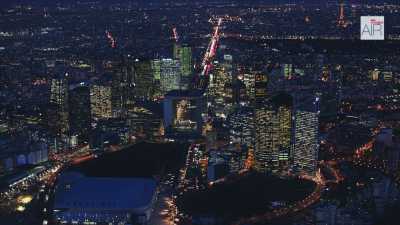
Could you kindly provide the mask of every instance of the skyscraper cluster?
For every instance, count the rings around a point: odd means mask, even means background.
[[[311,175],[315,175],[318,149],[318,112],[315,106],[316,102],[310,102],[310,106],[305,103],[296,105],[293,97],[285,93],[281,93],[269,98],[263,105],[256,107],[255,112],[255,149],[255,170],[262,172],[268,172],[278,174],[286,174],[290,172]]]
[[[60,73],[51,80],[50,94],[50,103],[47,112],[48,126],[57,137],[67,142],[71,142],[72,138],[76,141],[81,142],[85,142],[89,141],[92,126],[92,122],[97,122],[110,119],[125,119],[132,116],[135,107],[139,106],[134,102],[159,100],[165,96],[169,92],[177,90],[183,91],[188,89],[193,76],[193,67],[191,46],[176,44],[171,58],[151,59],[134,59],[130,57],[123,57],[119,60],[109,61],[105,61],[101,64],[103,75],[89,81],[76,84],[75,75],[64,72]],[[136,134],[144,133],[134,129]],[[201,130],[201,126],[199,128],[194,130]],[[160,121],[155,118],[155,122]]]

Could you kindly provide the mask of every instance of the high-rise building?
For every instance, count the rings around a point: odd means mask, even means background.
[[[255,112],[255,168],[261,172],[284,173],[288,172],[289,166],[289,160],[292,136],[292,116],[291,118],[292,112],[293,100],[291,96],[284,93],[275,95],[271,98],[263,105],[257,105]]]
[[[161,67],[161,61],[159,59],[155,59],[151,61],[151,64],[153,75],[154,80],[159,81],[160,81]]]
[[[160,129],[162,121],[162,118],[158,115],[145,108],[141,107],[135,107],[134,110],[129,110],[127,121],[130,127],[132,135],[136,138],[140,138],[144,137],[148,140],[161,136],[161,132]]]
[[[374,81],[378,81],[379,79],[380,71],[377,69],[373,69],[375,70],[370,70],[369,73],[369,78]]]
[[[111,85],[103,84],[95,84],[90,87],[90,95],[91,111],[92,117],[97,119],[106,118],[111,118],[113,117],[112,108],[112,89]]]
[[[244,103],[246,99],[246,87],[242,80],[236,79],[235,79],[230,88],[232,93],[232,102],[235,104]]]
[[[212,74],[210,76],[209,95],[216,103],[221,103],[222,105],[225,101],[225,96],[226,94],[225,89],[227,85],[231,85],[232,81],[232,77],[228,73],[223,65],[218,63],[213,70]]]
[[[268,82],[268,78],[267,74],[259,72],[255,74],[255,98],[256,102],[262,103],[268,96],[267,91]]]
[[[283,78],[286,79],[290,79],[288,80],[292,79],[293,75],[293,64],[283,64],[282,66],[282,70]]]
[[[181,78],[181,74],[180,65],[179,61],[172,59],[162,59],[160,63],[160,81],[161,93],[164,95],[168,92],[172,90],[179,90],[180,88]]]
[[[246,88],[246,92],[247,98],[251,101],[253,101],[255,98],[255,77],[256,73],[252,71],[250,71],[244,73],[241,78]]]
[[[52,80],[51,85],[51,90],[50,103],[55,106],[55,112],[57,116],[56,124],[50,124],[50,126],[54,126],[57,135],[69,135],[69,110],[68,91],[69,87],[68,82],[68,73],[65,74]]]
[[[134,84],[135,82],[134,89],[135,96],[136,98],[147,99],[152,99],[154,94],[154,75],[152,67],[152,62],[150,61],[135,61],[134,66],[135,70]]]
[[[90,88],[86,85],[81,83],[69,91],[70,114],[70,131],[71,135],[78,135],[78,142],[88,141],[91,123],[90,100]]]
[[[174,47],[174,59],[179,60],[180,62],[181,67],[181,71],[182,77],[189,77],[192,75],[193,67],[192,55],[192,51],[191,47],[188,46],[175,44]]]
[[[255,111],[255,121],[257,121],[255,124],[255,148],[254,152],[255,162],[255,169],[260,172],[270,172],[277,173],[279,170],[279,121],[278,116],[276,111],[270,107],[266,106],[261,108],[257,108]]]
[[[236,144],[245,145],[250,148],[253,148],[254,144],[254,112],[253,108],[249,107],[238,107],[228,116],[227,121],[229,129],[229,139],[232,144]]]
[[[279,160],[281,169],[288,169],[289,165],[289,160],[292,141],[292,110],[293,112],[292,104],[288,105],[284,104],[279,106],[278,111],[279,127],[280,139],[279,148],[280,146],[279,156]]]
[[[179,43],[175,42],[173,46],[173,59],[179,59],[180,57],[181,45]]]
[[[153,74],[154,84],[153,88],[154,94],[153,92],[153,97],[158,97],[162,96],[161,91],[160,76],[161,78],[161,62],[159,59],[155,59],[151,61],[152,70]]]
[[[226,118],[233,104],[233,99],[234,95],[233,88],[232,63],[232,57],[229,55],[225,55],[223,63],[216,62],[210,78],[208,89],[208,95],[209,99],[208,100],[210,104],[211,104],[216,116],[219,117]]]
[[[112,76],[112,109],[114,117],[120,117],[126,115],[127,108],[130,103],[133,102],[134,92],[133,94],[134,88],[134,81],[133,77],[135,73],[125,60],[120,61],[122,62],[112,62],[107,65],[107,70],[111,72]]]
[[[203,123],[203,115],[205,108],[205,100],[202,92],[197,90],[187,91],[174,90],[166,94],[164,101],[164,124],[165,130],[167,134],[180,134],[199,135],[202,133]]]
[[[309,175],[314,176],[317,168],[318,152],[319,147],[318,138],[319,115],[318,108],[319,97],[314,98],[313,102],[312,100],[307,101],[303,99],[299,100],[296,100],[296,107],[294,127],[294,140],[292,152],[293,152],[293,168],[295,172],[299,173],[303,173]]]

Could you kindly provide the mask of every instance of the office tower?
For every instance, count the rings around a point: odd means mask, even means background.
[[[90,100],[90,90],[88,86],[82,83],[69,91],[69,95],[70,113],[70,131],[71,135],[78,136],[78,142],[88,141],[91,123]]]
[[[147,99],[151,99],[153,98],[154,90],[154,76],[152,68],[152,64],[151,61],[135,61],[134,65],[134,69],[135,73],[134,80],[135,85],[134,89],[134,93],[136,98]]]
[[[131,68],[125,60],[120,61],[122,62],[111,62],[107,69],[112,72],[112,106],[113,116],[117,117],[121,117],[125,116],[127,111],[128,103],[134,101],[132,100],[133,94],[133,77],[134,73]]]
[[[279,169],[279,121],[277,113],[274,109],[268,106],[260,108],[255,109],[255,149],[254,153],[255,161],[255,169],[260,172],[270,172],[277,173]]]
[[[161,75],[161,62],[159,59],[155,59],[151,61],[152,70],[153,74],[154,83],[153,88],[154,93],[153,94],[155,98],[157,98],[162,96],[161,91],[160,77]]]
[[[99,84],[95,84],[91,85],[90,90],[90,95],[91,113],[93,118],[98,119],[107,118],[111,118],[113,117],[112,110],[112,89],[111,85],[104,84],[98,83]]]
[[[369,73],[369,78],[373,81],[378,81],[379,79],[380,71],[377,69],[373,69],[375,70],[370,70]]]
[[[391,82],[393,79],[393,72],[389,71],[385,71],[381,73],[382,75],[383,81],[387,82]]]
[[[180,44],[175,42],[173,46],[173,59],[178,59],[180,58],[180,54],[181,48],[182,48]]]
[[[203,123],[202,115],[205,109],[205,100],[202,92],[196,90],[188,91],[174,90],[166,94],[163,105],[164,109],[164,126],[167,134],[188,134],[199,135],[202,133]]]
[[[242,77],[242,80],[246,88],[246,92],[247,98],[251,101],[253,101],[255,98],[255,78],[256,72],[254,71],[248,71],[250,72],[245,72]]]
[[[313,74],[314,72],[314,81],[317,81],[322,79],[322,77],[325,65],[326,57],[325,55],[321,54],[317,54],[315,58],[314,69]]]
[[[250,107],[245,107],[239,106],[227,117],[227,122],[229,129],[229,139],[232,144],[236,144],[245,145],[250,148],[253,148],[254,144],[254,110]]]
[[[242,80],[236,79],[235,79],[230,88],[232,92],[232,102],[235,104],[244,103],[244,102],[246,99],[246,87]]]
[[[181,74],[179,62],[177,60],[169,59],[162,59],[160,63],[160,81],[161,93],[164,95],[168,92],[172,90],[176,90],[180,89]]]
[[[255,114],[255,169],[261,172],[284,173],[288,172],[289,162],[289,157],[291,145],[292,133],[291,118],[292,112],[293,100],[291,96],[284,93],[280,93],[271,98],[262,105],[260,104],[256,107]]]
[[[218,63],[219,64],[216,64],[212,73],[210,76],[209,95],[213,100],[217,103],[223,104],[225,101],[226,90],[226,86],[230,86],[232,82],[232,78],[223,65]]]
[[[212,74],[210,74],[210,80],[209,85],[207,90],[208,98],[209,103],[211,104],[216,116],[219,117],[226,118],[233,104],[234,94],[233,90],[232,61],[232,57],[229,55],[225,55],[223,62],[216,62],[212,71]]]
[[[288,80],[292,79],[293,73],[293,64],[283,64],[282,66],[282,70],[283,78]]]
[[[69,87],[68,82],[68,73],[65,74],[56,78],[51,80],[51,90],[50,103],[55,106],[56,119],[55,124],[50,124],[50,126],[54,126],[54,130],[55,130],[57,135],[69,135],[69,112],[68,91]]]
[[[181,71],[182,77],[189,77],[192,75],[193,67],[192,55],[192,51],[191,47],[188,46],[175,44],[174,47],[174,59],[179,60],[180,62],[181,67]]]
[[[268,82],[268,78],[267,74],[261,72],[257,73],[256,71],[255,78],[255,99],[256,103],[261,103],[268,97],[267,90]]]
[[[151,61],[151,66],[153,74],[153,77],[155,81],[160,81],[161,67],[161,60],[157,59],[155,59]]]
[[[225,70],[228,74],[229,76],[233,77],[233,59],[232,55],[226,55],[228,54],[224,55],[223,66]]]
[[[141,107],[135,107],[134,110],[130,111],[128,114],[127,123],[129,124],[132,135],[136,137],[137,138],[141,138],[146,137],[146,139],[150,139],[157,138],[160,136],[160,127],[162,122],[162,118],[158,115],[145,108]]]
[[[293,151],[293,166],[294,172],[314,176],[316,172],[317,166],[319,144],[318,141],[318,129],[319,113],[318,109],[319,101],[319,97],[312,96],[307,99],[299,97],[296,101],[296,106],[294,128],[294,143],[292,153]]]
[[[278,110],[280,141],[280,148],[279,157],[280,167],[285,170],[288,169],[289,165],[289,159],[292,141],[292,110],[293,112],[292,104],[283,104],[279,106]]]

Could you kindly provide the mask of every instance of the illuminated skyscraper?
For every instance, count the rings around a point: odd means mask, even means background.
[[[250,72],[245,72],[242,77],[243,83],[245,84],[246,88],[246,94],[249,100],[252,101],[255,99],[255,78],[256,72],[254,71],[248,71]]]
[[[175,42],[173,45],[173,59],[179,59],[180,57],[181,45],[179,43]]]
[[[318,138],[318,129],[319,113],[318,109],[319,101],[319,96],[313,101],[309,101],[302,99],[297,100],[295,116],[294,131],[294,143],[292,153],[293,151],[293,165],[294,171],[301,174],[305,174],[309,175],[314,176],[317,168],[318,152],[319,147]]]
[[[161,61],[159,59],[155,59],[151,61],[151,64],[153,75],[154,80],[159,81],[160,81],[161,67]]]
[[[161,75],[161,61],[158,59],[154,59],[156,60],[152,60],[151,63],[153,75],[154,83],[153,89],[154,93],[153,92],[153,97],[158,97],[162,96],[161,91],[160,77]]]
[[[279,106],[278,110],[279,126],[279,131],[280,139],[279,148],[280,146],[279,156],[280,168],[286,170],[288,169],[290,152],[292,141],[292,104],[284,104]]]
[[[210,73],[210,80],[207,93],[208,91],[209,100],[214,110],[217,117],[221,117],[225,118],[232,107],[233,99],[233,91],[232,60],[232,56],[225,54],[223,63],[216,62],[213,70],[211,75]]]
[[[257,108],[255,111],[255,121],[257,121],[255,124],[255,169],[260,172],[265,172],[269,171],[274,173],[278,172],[279,168],[279,121],[277,113],[275,110],[267,106],[262,108]]]
[[[67,77],[68,79],[68,73],[64,73],[66,74],[51,80],[51,92],[50,101],[55,107],[57,116],[56,124],[52,124],[51,126],[54,126],[54,129],[57,133],[57,135],[69,135],[69,100],[68,91],[69,87]]]
[[[293,73],[293,64],[283,64],[282,67],[282,71],[284,79],[288,79],[288,80],[292,79]]]
[[[192,56],[192,51],[191,47],[188,46],[175,44],[174,47],[174,59],[178,60],[180,61],[181,69],[181,73],[183,77],[190,77],[192,74],[193,67]]]
[[[69,92],[70,114],[70,129],[71,135],[77,135],[79,143],[83,141],[88,141],[91,122],[90,101],[90,91],[88,86],[84,84],[81,84],[76,87],[70,90]]]
[[[223,65],[218,63],[219,64],[216,64],[210,78],[209,93],[210,97],[218,104],[218,103],[223,104],[225,101],[225,96],[226,94],[225,89],[227,85],[231,85],[232,81],[232,78]]]
[[[179,61],[171,59],[162,59],[160,65],[160,79],[161,93],[164,95],[168,92],[172,90],[176,90],[180,89],[181,75],[181,73]]]
[[[134,71],[132,71],[132,66],[128,66],[127,60],[122,60],[122,62],[110,62],[107,68],[112,74],[112,106],[113,116],[118,117],[122,117],[126,115],[127,108],[129,104],[133,102],[134,93],[133,82]]]
[[[227,121],[229,128],[229,134],[230,142],[236,144],[245,145],[248,147],[253,148],[254,144],[254,113],[253,108],[249,107],[237,107],[235,111],[228,116]]]
[[[270,99],[263,105],[260,104],[256,107],[255,114],[255,169],[261,172],[284,173],[288,172],[290,150],[292,137],[292,123],[291,118],[293,101],[290,95],[282,93],[275,96]]]
[[[134,84],[135,82],[134,89],[135,97],[137,98],[148,99],[152,99],[154,94],[154,76],[152,68],[152,64],[151,61],[136,61],[134,64],[135,71]]]
[[[268,75],[260,72],[255,74],[255,100],[257,103],[261,103],[268,97],[267,93],[268,79]]]
[[[98,119],[105,118],[109,118],[113,117],[112,110],[112,93],[111,95],[112,90],[111,85],[101,84],[95,84],[90,87],[90,95],[91,111],[92,117]]]

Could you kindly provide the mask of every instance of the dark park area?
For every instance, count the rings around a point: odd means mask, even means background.
[[[303,199],[307,196],[314,190],[315,184],[310,181],[291,178],[287,178],[283,179],[276,176],[260,174],[253,172],[231,182],[217,184],[205,190],[197,191],[190,191],[183,194],[177,201],[178,207],[190,215],[213,216],[218,215],[218,217],[229,218],[233,220],[238,218],[245,217],[267,212],[272,209],[272,205],[276,203],[292,203]]]

